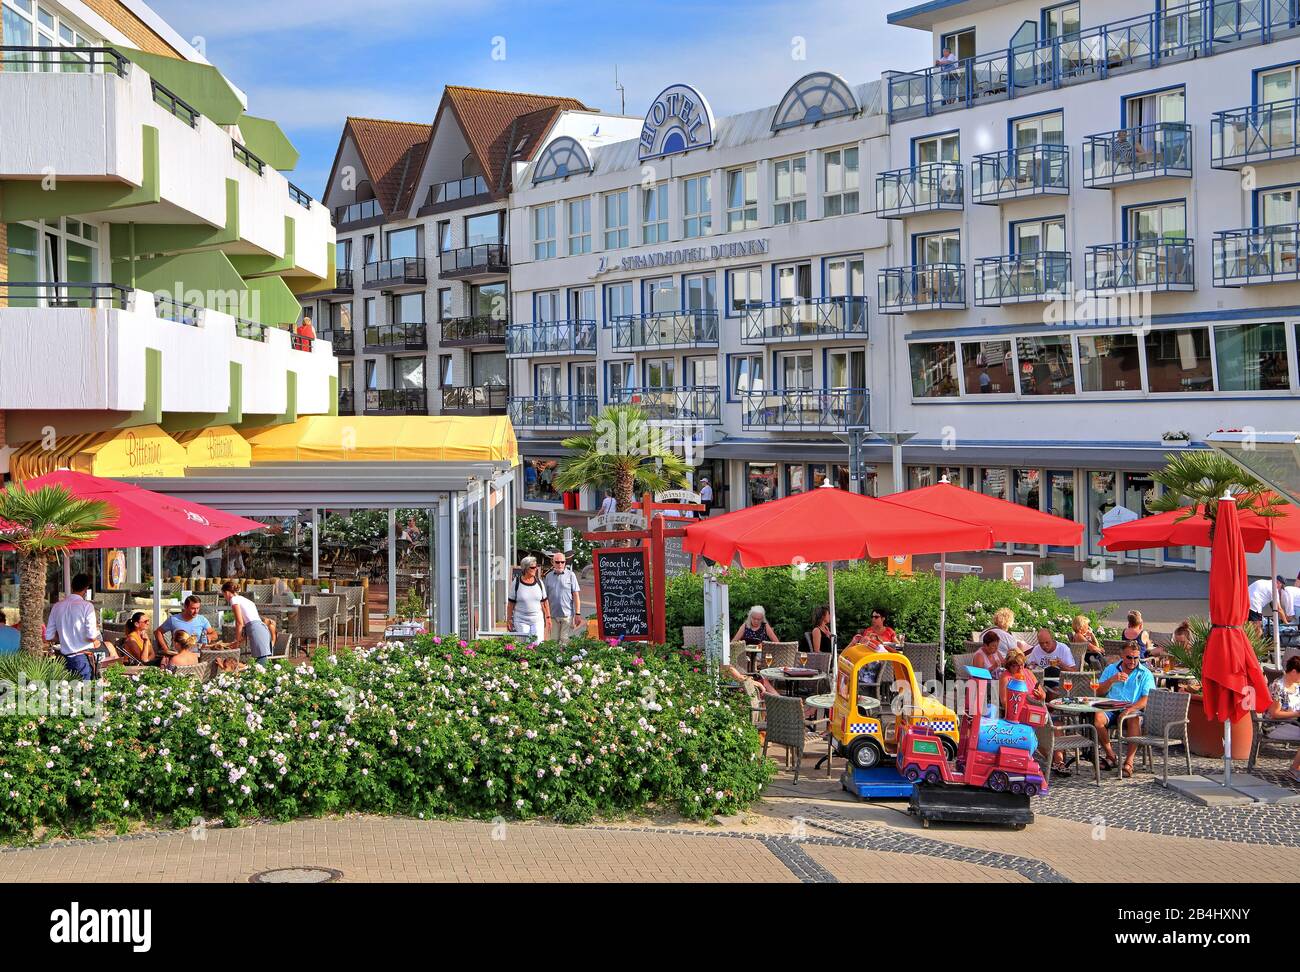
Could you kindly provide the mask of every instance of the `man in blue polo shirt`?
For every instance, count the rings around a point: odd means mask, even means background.
[[[1120,661],[1110,665],[1100,675],[1099,692],[1108,698],[1128,703],[1124,709],[1110,712],[1098,713],[1095,718],[1099,742],[1110,762],[1109,768],[1113,768],[1117,758],[1111,744],[1109,728],[1117,724],[1124,735],[1137,735],[1141,730],[1138,715],[1146,706],[1149,694],[1155,686],[1154,676],[1141,662],[1141,647],[1135,642],[1129,642],[1124,648]],[[1123,771],[1124,777],[1131,777],[1137,749],[1129,745],[1126,749]]]
[[[181,613],[170,617],[155,629],[154,634],[160,653],[171,653],[167,635],[179,631],[183,631],[195,637],[199,647],[216,642],[218,633],[207,618],[200,613],[201,601],[199,597],[191,594],[183,603]]]

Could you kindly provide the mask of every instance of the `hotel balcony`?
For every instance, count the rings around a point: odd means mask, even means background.
[[[961,211],[964,207],[964,168],[960,162],[941,162],[918,165],[909,168],[884,172],[876,177],[876,216],[883,218],[902,218],[913,214],[936,211]]]
[[[493,197],[484,178],[480,176],[476,176],[431,185],[425,200],[419,211],[420,217],[488,203],[492,201]]]
[[[448,319],[441,322],[441,345],[446,346],[469,347],[486,346],[497,346],[505,344],[507,327],[506,321],[486,315],[478,315]]]
[[[1214,287],[1237,287],[1249,285],[1300,281],[1300,223],[1221,231],[1216,234],[1213,244]]]
[[[428,347],[427,334],[427,325],[423,323],[399,323],[393,324],[368,326],[364,330],[363,353],[387,353],[417,351],[426,351]]]
[[[263,294],[286,304],[295,294],[332,285],[329,252],[334,236],[328,209],[293,186],[271,162],[282,163],[287,141],[273,122],[246,117],[238,93],[208,66],[166,58],[169,88],[148,73],[159,57],[129,48],[93,47],[39,48],[0,45],[0,182],[6,223],[88,217],[114,224],[134,223],[134,252],[155,257],[185,252],[227,256],[248,277],[260,277]],[[278,287],[272,275],[293,286]]]
[[[1085,137],[1083,172],[1085,187],[1103,189],[1131,183],[1169,177],[1191,178],[1193,174],[1193,146],[1191,126],[1183,123],[1160,123],[1133,127]]]
[[[680,311],[665,311],[612,318],[613,348],[619,351],[656,351],[680,348],[717,347],[719,339],[718,314],[716,310],[684,310]]]
[[[745,345],[819,340],[852,339],[866,340],[868,334],[868,302],[864,297],[832,297],[817,299],[748,304],[744,306],[741,340]]]
[[[1300,98],[1217,112],[1212,117],[1211,166],[1223,169],[1239,169],[1245,166],[1277,160],[1293,159],[1300,155]]]
[[[367,264],[364,269],[364,286],[368,289],[395,289],[403,287],[421,287],[427,284],[426,263],[425,258],[415,257],[399,257]]]
[[[831,389],[827,390],[778,390],[746,393],[741,399],[742,427],[747,430],[784,431],[837,431],[870,427],[870,392],[866,389]]]
[[[1005,255],[978,259],[974,268],[975,302],[977,306],[998,306],[1020,303],[1041,303],[1056,299],[1069,291],[1072,285],[1071,258],[1069,252],[1047,252]]]
[[[1087,290],[1099,294],[1142,291],[1159,292],[1191,291],[1195,289],[1194,268],[1194,240],[1169,242],[1145,241],[1105,244],[1088,247],[1085,256],[1085,285]]]
[[[502,384],[480,386],[442,387],[441,392],[442,400],[441,413],[447,415],[460,415],[473,416],[506,414],[508,400],[508,388]]]
[[[409,415],[428,415],[426,388],[407,388],[405,389],[368,389],[365,393],[365,414],[394,416]]]
[[[508,399],[508,414],[514,428],[564,431],[587,430],[590,426],[590,419],[599,413],[598,399],[594,396],[561,397],[555,396],[513,397]]]
[[[353,270],[337,270],[335,277],[335,286],[332,293],[343,294],[353,294],[355,290]]]
[[[576,356],[591,357],[597,355],[598,341],[598,323],[593,320],[565,320],[511,326],[506,329],[506,352],[508,357],[555,356]]]
[[[1005,151],[974,156],[972,163],[972,201],[978,204],[994,205],[1007,200],[1052,195],[1069,195],[1070,152],[1068,145],[1038,144]]]
[[[652,422],[681,422],[714,424],[721,422],[721,389],[716,386],[700,386],[687,388],[622,388],[611,393],[611,403],[637,405],[645,411]]]
[[[339,391],[338,398],[338,415],[355,415],[356,410],[355,393],[352,389],[344,389]]]
[[[1186,4],[1165,3],[1160,9],[1055,37],[979,55],[951,65],[931,66],[915,72],[894,72],[886,75],[884,99],[890,122],[967,108],[979,104],[1099,80],[1116,74],[1143,71],[1178,61],[1209,57],[1222,51],[1268,43],[1299,33],[1296,11],[1284,0],[1195,0]]]
[[[384,214],[377,199],[373,199],[334,208],[333,217],[335,228],[340,231],[361,229],[375,226],[384,222]]]
[[[313,341],[310,350],[296,350],[287,328],[240,321],[232,315],[105,283],[35,283],[0,280],[0,408],[9,411],[9,440],[39,437],[41,425],[52,422],[63,432],[104,428],[104,412],[147,416],[156,424],[168,415],[217,415],[234,425],[258,415],[267,425],[309,414],[329,414],[335,405],[337,364],[328,340]],[[79,424],[78,412],[86,414],[86,422]]]
[[[440,256],[440,275],[444,278],[468,279],[509,275],[509,248],[506,244],[496,243],[488,243],[454,249],[443,252]]]
[[[898,314],[921,311],[965,309],[967,305],[965,267],[961,264],[927,264],[880,270],[878,280],[878,311],[885,314]]]
[[[354,332],[349,328],[336,331],[329,332],[327,336],[336,355],[351,355],[355,353]]]

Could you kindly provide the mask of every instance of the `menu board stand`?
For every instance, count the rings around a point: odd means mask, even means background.
[[[617,638],[628,641],[647,641],[651,640],[650,603],[648,576],[648,549],[643,545],[631,547],[609,547],[593,551],[598,629],[601,638]]]

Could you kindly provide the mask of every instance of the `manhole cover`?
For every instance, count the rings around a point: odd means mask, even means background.
[[[274,869],[256,873],[249,878],[250,883],[328,883],[340,880],[343,876],[341,871],[331,868],[312,866],[300,866]]]

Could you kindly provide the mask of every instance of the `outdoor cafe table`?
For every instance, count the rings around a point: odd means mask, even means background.
[[[828,712],[834,707],[835,697],[834,693],[824,693],[804,698],[804,704],[808,707]],[[830,735],[828,727],[827,736],[828,747],[826,754],[815,764],[814,769],[821,767],[823,763],[827,763],[827,775],[830,776],[830,760],[832,755]],[[878,700],[863,698],[864,702],[870,701],[879,707]]]
[[[795,675],[787,674],[783,668],[779,667],[763,668],[759,674],[770,681],[782,681],[790,684],[792,694],[797,694],[797,690],[809,688],[809,684],[827,677],[822,673],[818,672],[808,675]]]

